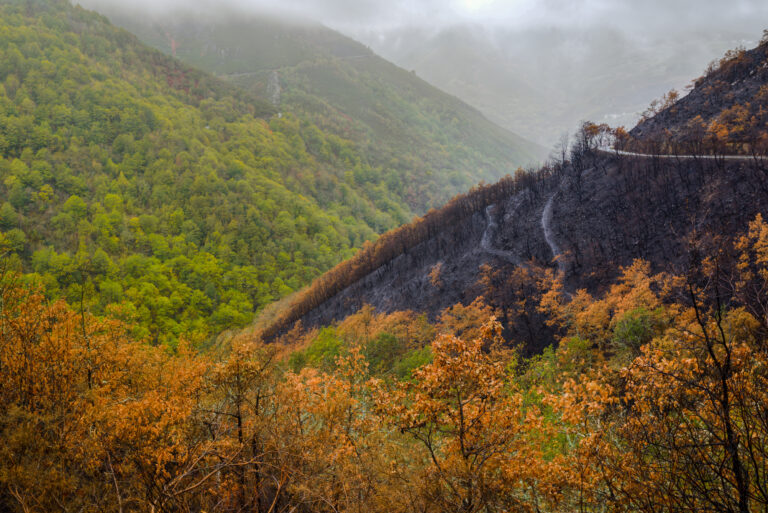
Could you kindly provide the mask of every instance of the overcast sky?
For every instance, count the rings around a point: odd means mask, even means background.
[[[768,27],[768,0],[762,0],[131,0],[130,4],[147,10],[192,9],[219,12],[224,4],[260,11],[267,10],[302,16],[350,33],[396,29],[409,26],[441,28],[464,22],[470,22],[490,25],[527,26],[534,24],[577,25],[583,27],[595,24],[610,25],[628,32],[641,35],[648,31],[692,28],[733,29],[740,24],[745,29],[758,26]],[[79,0],[86,6],[118,2],[126,6],[125,0]]]

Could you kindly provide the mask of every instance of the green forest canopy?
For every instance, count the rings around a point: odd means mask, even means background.
[[[49,296],[60,296],[99,315],[108,313],[135,324],[138,335],[157,343],[174,343],[183,334],[198,342],[223,329],[248,324],[256,309],[301,287],[383,231],[409,220],[411,213],[384,169],[372,167],[350,141],[323,132],[311,123],[292,116],[268,118],[272,107],[203,73],[194,71],[140,44],[132,35],[109,24],[103,17],[64,2],[13,3],[0,5],[0,228],[3,246],[21,259],[30,279],[43,283]]]

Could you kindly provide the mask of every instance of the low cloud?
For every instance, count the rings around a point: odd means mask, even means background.
[[[435,30],[468,23],[490,26],[519,27],[546,26],[587,28],[591,26],[609,26],[638,38],[651,39],[675,32],[684,33],[692,31],[737,31],[759,33],[768,23],[768,3],[764,0],[732,0],[726,4],[720,0],[571,0],[133,0],[129,3],[119,0],[79,0],[86,8],[131,10],[160,15],[175,11],[196,12],[208,15],[230,11],[250,11],[256,13],[267,13],[317,21],[350,34],[372,34],[410,27]]]

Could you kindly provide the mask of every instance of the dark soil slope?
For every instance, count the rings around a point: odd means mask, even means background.
[[[511,274],[516,267],[542,263],[563,274],[567,288],[572,291],[582,288],[594,291],[609,283],[623,267],[640,258],[649,261],[655,271],[674,270],[685,273],[691,257],[692,246],[714,243],[744,230],[757,213],[768,215],[768,189],[765,172],[755,161],[731,162],[687,159],[678,161],[610,155],[590,150],[581,169],[569,165],[551,172],[548,177],[496,203],[480,208],[461,222],[450,225],[375,270],[300,317],[304,327],[328,324],[352,313],[367,303],[381,311],[414,310],[436,316],[441,310],[458,302],[469,303],[483,291],[478,285],[482,264],[489,264],[502,273]],[[439,264],[440,278],[436,286],[430,274]]]
[[[497,297],[526,297],[525,287],[508,278],[521,268],[549,266],[571,292],[583,287],[594,292],[610,283],[624,267],[639,259],[647,260],[655,271],[686,272],[700,249],[723,251],[726,257],[732,236],[743,232],[756,214],[768,214],[768,163],[759,153],[768,94],[768,41],[753,50],[732,52],[702,78],[691,93],[630,131],[636,142],[657,141],[653,155],[663,148],[697,154],[750,151],[752,156],[727,159],[688,156],[657,158],[597,150],[597,132],[585,126],[570,156],[570,161],[469,193],[414,227],[384,235],[385,243],[377,243],[333,271],[320,286],[289,308],[264,332],[268,337],[284,332],[300,319],[305,327],[325,324],[341,319],[368,303],[380,311],[413,310],[436,316],[443,309],[459,302],[468,303],[484,291],[478,283],[489,265],[504,288],[519,286],[520,291],[502,290]]]

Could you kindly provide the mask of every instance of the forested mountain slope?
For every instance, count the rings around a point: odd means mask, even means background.
[[[272,106],[209,75],[194,70],[146,46],[99,15],[59,0],[0,2],[0,214],[3,247],[23,260],[25,271],[44,284],[49,296],[62,296],[96,314],[108,313],[135,324],[139,336],[155,341],[176,341],[182,335],[197,341],[224,328],[246,324],[256,309],[297,289],[353,251],[366,240],[409,219],[411,211],[387,185],[384,175],[359,154],[354,144],[291,115],[276,117]]]
[[[376,55],[368,48],[336,32],[317,24],[235,13],[218,12],[202,18],[180,13],[167,14],[154,21],[125,14],[118,6],[103,9],[116,22],[131,30],[149,44],[190,64],[214,73],[245,89],[275,101],[281,110],[311,120],[321,128],[356,142],[372,164],[387,174],[387,186],[415,210],[423,213],[428,207],[439,207],[454,195],[484,180],[494,181],[519,167],[538,162],[545,153],[542,148],[490,122],[477,110],[431,86],[412,73],[397,67]]]

